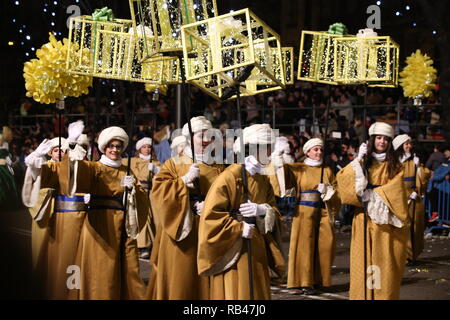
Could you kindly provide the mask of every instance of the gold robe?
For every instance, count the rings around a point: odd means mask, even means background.
[[[78,291],[68,286],[67,282],[71,274],[71,267],[78,265],[77,254],[80,236],[86,213],[82,194],[77,194],[71,198],[60,193],[66,192],[68,184],[67,175],[61,171],[61,167],[57,162],[49,161],[42,167],[40,176],[39,186],[39,198],[35,206],[29,209],[32,219],[32,250],[33,268],[36,279],[36,285],[40,286],[39,291],[46,299],[78,299]],[[26,176],[25,185],[29,182]]]
[[[297,196],[298,206],[292,224],[289,253],[288,277],[287,288],[310,287],[316,285],[331,286],[331,269],[335,254],[334,223],[334,216],[339,212],[340,206],[340,200],[336,192],[325,203],[325,208],[313,207],[323,203],[323,202],[314,203],[310,202],[300,202],[301,195],[307,195],[312,193],[310,192],[318,193],[317,186],[320,182],[321,172],[321,167],[314,167],[301,163],[285,165],[287,186],[291,185],[295,186]],[[326,167],[324,170],[323,183],[331,185],[336,190],[335,178],[330,168]]]
[[[136,240],[127,236],[126,228],[126,218],[130,219],[128,210],[126,217],[123,206],[123,199],[124,189],[120,184],[127,171],[127,167],[122,165],[118,168],[109,167],[100,162],[78,161],[75,166],[76,178],[76,191],[91,194],[90,208],[82,228],[77,259],[79,259],[81,276],[81,287],[79,291],[79,299],[143,299],[145,287],[139,273],[139,261]],[[148,212],[148,194],[137,184],[135,184],[137,213],[137,223],[140,229],[145,225]]]
[[[222,173],[213,184],[206,198],[203,213],[200,219],[199,236],[198,266],[200,274],[210,276],[210,299],[221,300],[250,299],[248,264],[248,255],[244,241],[250,241],[242,239],[243,224],[231,216],[239,209],[240,204],[244,202],[241,172],[241,165],[233,164]],[[249,200],[257,204],[267,203],[270,207],[265,219],[258,218],[259,222],[251,240],[253,271],[254,299],[270,299],[270,284],[266,245],[263,234],[270,231],[279,216],[272,187],[267,176],[256,174],[252,177],[247,173]],[[266,219],[272,219],[272,226],[266,229]]]
[[[408,160],[403,163],[403,169],[404,181],[408,198],[413,191],[417,192],[418,196],[415,200],[411,200],[408,205],[408,218],[406,224],[410,231],[407,246],[407,259],[414,260],[422,253],[424,246],[425,216],[425,209],[423,203],[423,196],[426,191],[427,186],[431,173],[428,169],[423,166],[416,169],[413,160]]]
[[[364,190],[364,185],[367,181],[363,173],[361,166],[357,160],[353,160],[350,164],[338,172],[337,176],[338,188],[342,203],[355,206],[355,214],[353,219],[350,258],[350,287],[349,298],[353,300],[360,300],[365,299],[364,289],[366,286],[366,299],[373,300],[399,299],[401,282],[406,262],[406,247],[408,236],[408,230],[406,223],[408,216],[406,197],[406,190],[403,180],[403,172],[399,172],[393,179],[388,178],[386,161],[378,163],[375,159],[368,171],[369,181],[374,187],[373,191],[377,198],[377,203],[388,218],[384,224],[377,224],[368,215],[367,220],[366,256],[367,260],[366,273],[364,269],[364,211],[357,190]],[[377,210],[367,209],[369,215],[375,216],[381,211]]]
[[[158,223],[157,216],[153,213],[152,204],[150,200],[150,190],[152,183],[153,173],[149,172],[148,167],[149,161],[142,159],[138,157],[133,157],[131,160],[131,169],[136,178],[138,183],[146,190],[149,198],[149,204],[148,211],[147,222],[142,230],[139,234],[137,240],[137,244],[138,248],[150,248],[150,252],[154,243],[156,234],[156,227]],[[154,166],[160,167],[161,165],[160,161],[153,160],[152,162]],[[128,159],[123,157],[122,162],[126,167],[128,164]]]
[[[153,186],[151,194],[152,203],[159,220],[155,242],[150,258],[151,268],[147,294],[147,298],[157,300],[192,300],[209,298],[209,278],[198,275],[197,262],[198,234],[198,222],[200,217],[192,212],[193,204],[197,201],[201,201],[206,195],[211,185],[216,178],[224,169],[223,165],[215,165],[199,164],[200,171],[199,190],[197,182],[194,189],[188,188],[181,178],[187,173],[192,163],[192,159],[184,155],[183,156],[170,158],[162,166],[160,171],[153,181]]]

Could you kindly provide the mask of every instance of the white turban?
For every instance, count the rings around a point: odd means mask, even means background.
[[[82,134],[78,137],[77,141],[77,144],[81,146],[84,145],[89,146],[89,140],[86,134]]]
[[[48,153],[51,157],[51,153],[54,147],[59,147],[59,137],[56,137],[50,140],[52,144],[52,148],[51,149]],[[68,148],[68,143],[67,143],[65,138],[61,137],[61,150],[66,151]]]
[[[179,145],[183,143],[187,144],[187,140],[185,136],[181,135],[176,137],[172,140],[171,147],[172,149],[176,148]]]
[[[151,147],[152,143],[152,139],[148,137],[145,137],[143,138],[138,141],[137,140],[136,146],[136,150],[138,151],[145,145],[150,145]]]
[[[403,135],[399,135],[393,139],[393,144],[394,150],[396,150],[407,141],[410,140],[411,140],[411,138],[410,136],[406,134],[401,134]]]
[[[250,126],[243,129],[243,137],[244,145],[249,144],[259,144],[261,145],[274,144],[276,139],[274,131],[271,128],[269,124],[255,124]],[[233,148],[235,153],[240,152],[240,137],[235,140]]]
[[[203,116],[197,116],[199,117],[194,117],[190,120],[192,128],[192,130],[194,134],[200,131],[210,129],[212,128],[212,123]],[[188,123],[187,123],[183,126],[182,131],[182,135],[187,136],[189,136],[189,132]]]
[[[370,136],[375,135],[381,135],[386,136],[392,138],[390,139],[394,138],[394,129],[389,124],[382,122],[377,122],[373,124],[372,124],[369,129],[369,134]]]
[[[105,149],[107,144],[112,140],[118,140],[123,142],[123,150],[125,150],[128,144],[129,140],[129,138],[126,132],[121,128],[116,126],[112,126],[105,129],[101,132],[98,138],[98,142],[99,150],[103,153],[105,153]]]
[[[304,144],[303,149],[304,154],[306,155],[308,151],[312,148],[316,146],[322,146],[323,148],[323,141],[319,138],[313,138],[311,139],[310,139]]]

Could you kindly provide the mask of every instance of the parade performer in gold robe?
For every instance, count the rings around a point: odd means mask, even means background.
[[[83,194],[77,194],[70,198],[63,193],[64,186],[68,186],[67,178],[59,176],[60,168],[57,164],[67,151],[68,145],[65,138],[61,138],[61,155],[59,147],[59,136],[50,140],[44,140],[38,148],[26,158],[27,169],[22,190],[22,199],[25,206],[29,207],[29,211],[32,218],[32,265],[39,296],[49,299],[77,299],[77,294],[71,291],[67,284],[68,272],[71,273],[71,266],[75,265],[80,235],[87,208],[84,202]],[[84,141],[79,140],[75,149],[69,151],[69,157],[73,160],[82,160],[87,153],[82,147]],[[53,174],[42,176],[38,167],[47,162],[46,168],[51,168]],[[46,161],[45,157],[49,156],[50,160]]]
[[[69,299],[119,299],[124,298],[139,299],[143,297],[144,286],[139,276],[139,265],[137,253],[136,238],[139,231],[139,225],[145,225],[148,202],[147,194],[135,184],[133,176],[126,176],[126,167],[121,164],[121,152],[126,146],[128,142],[128,136],[121,128],[111,127],[102,131],[99,137],[99,149],[104,154],[99,162],[91,162],[69,157],[65,157],[62,162],[58,163],[43,164],[39,157],[28,160],[27,165],[38,171],[38,178],[53,188],[57,187],[63,196],[73,197],[76,191],[87,194],[82,198],[71,201],[66,198],[67,202],[74,202],[65,206],[78,205],[82,201],[88,205],[88,212],[79,231],[79,241],[72,244],[77,246],[75,262],[68,266],[64,265],[60,266],[67,273],[65,286],[69,289]],[[68,142],[71,150],[78,150],[76,142],[84,127],[83,122],[79,121],[69,125],[69,137]],[[124,201],[124,187],[132,189]],[[124,207],[124,202],[127,204],[127,211],[125,216]],[[63,213],[68,215],[74,213],[66,211],[65,207]]]
[[[148,299],[166,300],[181,299],[209,299],[209,278],[199,275],[197,267],[198,223],[203,210],[204,199],[212,183],[223,170],[225,166],[217,164],[208,164],[208,150],[212,141],[206,132],[212,129],[210,121],[201,116],[190,119],[194,137],[195,163],[193,163],[190,145],[184,149],[183,155],[170,158],[163,164],[160,171],[154,180],[151,199],[159,221],[155,243],[150,258],[151,268],[147,295]],[[189,136],[187,124],[181,129],[184,136]]]
[[[304,162],[286,165],[288,186],[293,185],[297,192],[298,206],[292,224],[289,252],[289,262],[287,287],[292,289],[289,293],[296,294],[316,294],[315,287],[326,287],[331,286],[331,269],[335,254],[334,223],[334,217],[340,210],[340,200],[336,191],[335,178],[331,169],[327,167],[322,169],[323,161],[323,141],[317,137],[307,141],[303,147],[303,151],[306,156]],[[321,179],[323,169],[323,179]]]
[[[349,297],[353,300],[359,300],[363,299],[374,300],[399,299],[401,282],[406,261],[406,249],[408,238],[408,230],[407,226],[408,212],[406,190],[403,178],[403,172],[399,159],[395,157],[392,142],[394,131],[390,125],[380,122],[376,122],[369,129],[370,138],[367,145],[363,143],[359,148],[358,157],[337,174],[338,189],[342,203],[355,206],[355,214],[353,219],[350,258],[350,286]],[[366,211],[366,228],[364,221]]]
[[[262,152],[256,152],[256,149],[266,148],[266,158],[270,157],[271,147],[275,140],[273,130],[266,124],[249,126],[243,130],[243,142],[246,147],[244,164],[232,164],[221,174],[213,184],[206,198],[203,213],[200,219],[199,236],[198,266],[200,275],[210,276],[210,298],[231,300],[238,299],[250,299],[250,280],[253,284],[254,299],[270,299],[270,283],[266,245],[264,235],[272,231],[276,220],[280,218],[271,184],[267,175],[263,175]],[[248,251],[244,243],[244,239],[250,242],[252,255],[252,273],[249,272]],[[234,144],[235,153],[240,153],[241,147],[240,137]],[[246,173],[248,192],[244,192],[242,173]],[[255,155],[250,155],[248,150],[255,150]]]
[[[403,179],[406,187],[409,218],[406,223],[410,231],[407,246],[407,259],[409,263],[413,263],[421,253],[424,247],[425,213],[425,209],[423,203],[423,198],[431,173],[427,168],[420,164],[419,158],[412,154],[413,148],[411,139],[407,134],[403,134],[396,137],[393,141],[393,146],[396,154],[403,166]]]
[[[161,164],[157,159],[152,147],[152,139],[148,137],[145,137],[136,142],[137,156],[131,159],[131,168],[136,177],[138,182],[147,192],[150,201],[150,196],[153,177],[159,172]],[[156,231],[157,217],[153,213],[151,202],[149,208],[149,212],[146,225],[139,234],[137,241],[140,259],[148,259],[150,255],[151,249],[155,239]],[[128,158],[122,158],[122,164],[127,165]]]

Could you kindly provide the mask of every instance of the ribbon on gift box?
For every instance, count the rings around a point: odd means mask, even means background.
[[[112,11],[113,10],[106,7],[104,7],[100,9],[95,9],[92,15],[92,20],[95,21],[114,21],[114,15]],[[93,57],[93,66],[95,62],[96,49],[97,41],[97,23],[95,23],[94,26],[94,30],[93,34],[94,38]]]
[[[348,31],[346,26],[342,23],[335,23],[331,25],[330,25],[328,30],[327,33],[331,34],[335,34],[344,35],[348,34]]]

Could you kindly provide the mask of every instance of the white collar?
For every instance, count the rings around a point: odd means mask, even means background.
[[[404,153],[402,157],[399,158],[400,162],[402,163],[404,162],[411,157],[411,154],[409,153]]]
[[[378,153],[372,152],[372,154],[371,154],[373,158],[375,158],[378,162],[382,162],[385,161],[386,157],[386,153]]]
[[[322,165],[322,160],[314,160],[308,157],[306,157],[304,161],[305,164],[312,167],[317,167]]]
[[[103,154],[100,159],[99,161],[103,164],[110,167],[117,168],[121,166],[122,164],[121,160],[112,160],[107,157]]]
[[[143,153],[139,153],[139,157],[144,160],[150,160],[151,158],[151,154],[147,155],[148,156],[141,154]]]

